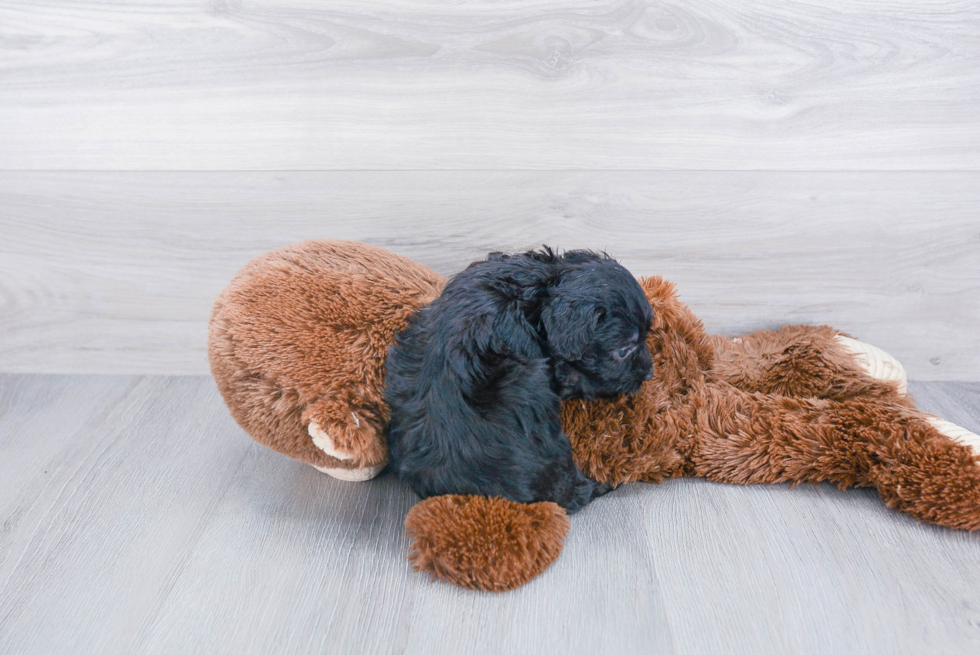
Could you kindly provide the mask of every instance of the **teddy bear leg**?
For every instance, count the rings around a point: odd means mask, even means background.
[[[980,437],[963,428],[919,412],[898,398],[889,403],[873,397],[858,397],[839,400],[786,398],[738,393],[716,394],[711,410],[705,412],[694,457],[695,473],[713,480],[735,483],[834,482],[842,488],[850,486],[875,486],[887,505],[923,520],[954,528],[980,530]]]
[[[333,399],[322,399],[309,405],[303,414],[302,421],[306,427],[312,444],[318,451],[317,463],[313,464],[315,468],[336,478],[349,481],[365,481],[376,477],[385,466],[387,459],[387,445],[382,426],[383,419],[377,405],[373,408],[362,399],[356,402],[346,396]]]
[[[919,519],[950,527],[969,530],[980,530],[980,436],[964,428],[930,415],[919,415],[910,420],[905,428],[906,440],[895,440],[888,444],[873,467],[871,477],[874,485],[889,506],[910,514]]]
[[[561,552],[569,524],[565,511],[553,501],[524,504],[500,498],[488,498],[479,496],[444,495],[431,497],[414,506],[407,515],[405,522],[406,532],[412,542],[409,558],[414,569],[463,587],[487,591],[506,591],[522,585],[538,575],[554,561]]]

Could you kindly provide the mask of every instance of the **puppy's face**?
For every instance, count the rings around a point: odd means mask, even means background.
[[[641,287],[629,272],[613,260],[603,259],[586,263],[568,272],[554,289],[542,313],[542,322],[546,330],[548,347],[553,360],[557,392],[563,398],[582,398],[589,399],[632,393],[638,390],[643,382],[652,378],[653,366],[646,340],[654,314]]]

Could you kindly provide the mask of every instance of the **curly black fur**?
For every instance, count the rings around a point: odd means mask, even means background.
[[[386,362],[386,399],[392,411],[388,432],[391,468],[423,498],[443,494],[471,494],[502,497],[519,502],[554,501],[572,513],[611,487],[589,479],[575,466],[569,441],[560,426],[560,398],[596,398],[634,392],[652,376],[652,363],[645,339],[653,312],[639,284],[627,270],[604,254],[578,250],[558,255],[547,248],[516,255],[494,253],[457,275],[434,302],[420,311],[397,337]]]

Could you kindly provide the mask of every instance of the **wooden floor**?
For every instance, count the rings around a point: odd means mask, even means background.
[[[197,653],[980,653],[980,542],[976,535],[927,525],[891,511],[869,490],[840,491],[831,486],[730,486],[695,480],[625,486],[574,516],[564,553],[542,576],[517,591],[494,596],[433,582],[409,569],[401,523],[415,499],[408,489],[388,476],[365,484],[339,482],[251,442],[230,418],[209,377],[3,375],[0,386],[0,653]],[[980,430],[980,383],[912,383],[920,407]]]

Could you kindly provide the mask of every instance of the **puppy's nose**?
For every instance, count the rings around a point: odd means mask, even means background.
[[[653,368],[651,367],[646,373],[644,376],[644,381],[648,381],[652,379],[653,377]]]

